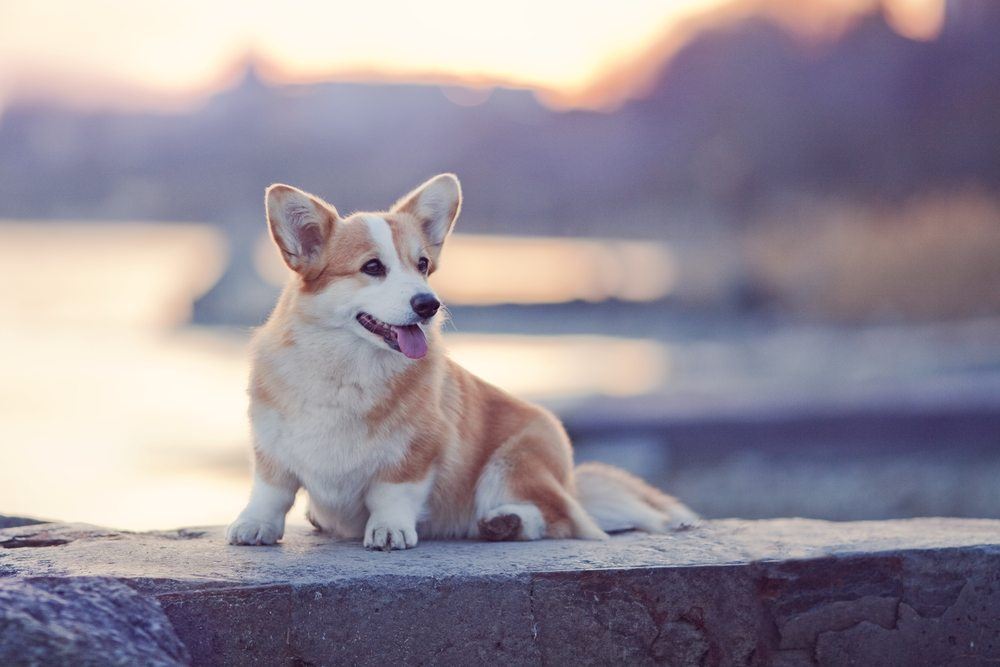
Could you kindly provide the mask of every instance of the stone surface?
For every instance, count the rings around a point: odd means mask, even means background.
[[[80,578],[0,579],[0,665],[131,665],[170,666],[186,664],[191,658],[155,598],[142,595],[115,579],[84,577]]]
[[[425,542],[413,551],[385,553],[365,551],[357,542],[338,543],[302,530],[293,530],[277,548],[225,546],[220,528],[134,534],[69,524],[45,524],[0,530],[0,555],[0,582],[119,580],[160,605],[195,664],[670,664],[675,665],[796,664],[984,664],[1000,660],[1000,521],[935,519],[845,523],[789,519],[764,521],[714,520],[694,529],[664,536],[620,535],[607,542],[551,541],[532,543]]]

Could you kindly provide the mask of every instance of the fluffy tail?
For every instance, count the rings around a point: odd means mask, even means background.
[[[577,500],[603,531],[617,531],[637,529],[657,534],[698,524],[699,517],[679,500],[656,489],[634,475],[615,467],[599,463],[586,463],[576,467]]]

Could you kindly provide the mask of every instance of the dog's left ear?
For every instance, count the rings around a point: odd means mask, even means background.
[[[392,207],[392,211],[409,213],[417,218],[428,241],[430,250],[433,255],[432,259],[436,259],[445,240],[450,233],[459,214],[462,201],[461,187],[458,179],[454,174],[446,173],[433,177],[402,198]]]

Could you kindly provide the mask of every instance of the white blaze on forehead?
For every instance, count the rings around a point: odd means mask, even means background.
[[[386,268],[386,277],[371,281],[359,291],[360,309],[378,320],[391,325],[406,326],[416,323],[417,316],[412,306],[412,300],[415,295],[426,292],[428,288],[421,275],[412,264],[404,261],[396,247],[392,227],[386,219],[378,215],[366,214],[359,217],[359,222],[364,224],[378,253],[378,257]],[[426,343],[421,335],[422,345],[426,353]],[[410,351],[415,353],[419,351],[417,347],[410,347]],[[405,339],[412,342],[416,340],[415,335]],[[401,350],[408,354],[405,347]],[[419,358],[422,354],[411,358]]]
[[[378,249],[380,258],[389,270],[401,268],[402,263],[401,259],[398,254],[393,241],[392,229],[384,218],[377,216],[367,215],[362,218],[369,230],[371,236]]]

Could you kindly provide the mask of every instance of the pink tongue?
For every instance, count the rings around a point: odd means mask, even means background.
[[[427,342],[423,332],[417,325],[399,326],[394,325],[392,328],[396,335],[396,342],[403,354],[412,359],[418,359],[424,357],[427,352]]]

